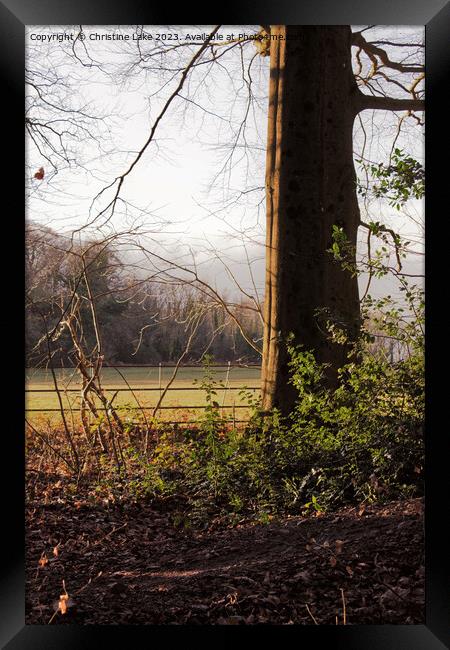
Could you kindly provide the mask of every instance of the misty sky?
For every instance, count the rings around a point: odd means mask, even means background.
[[[189,44],[185,37],[209,32],[207,27],[145,26],[144,35],[153,35],[153,40],[137,40],[137,29],[116,26],[83,28],[84,41],[79,39],[79,26],[27,27],[27,66],[51,91],[51,105],[41,105],[32,89],[26,93],[36,119],[55,120],[55,131],[61,126],[56,113],[76,108],[86,115],[84,133],[66,125],[64,156],[45,156],[45,145],[27,138],[27,218],[66,233],[92,222],[86,232],[99,236],[140,226],[145,244],[181,262],[196,263],[198,269],[213,285],[233,291],[237,290],[224,263],[246,291],[263,294],[265,236],[264,177],[269,57],[257,56],[253,42],[224,54],[211,70],[206,66],[196,68],[160,123],[154,141],[125,181],[115,213],[110,219],[97,216],[113,197],[110,190],[93,202],[95,196],[128,168],[145,141],[156,118],[180,79],[181,69],[202,43]],[[406,120],[398,134],[398,116],[386,111],[365,111],[355,123],[355,155],[377,162],[386,162],[393,143],[423,161],[423,133],[413,120]],[[385,222],[413,242],[417,253],[423,252],[423,204],[410,200],[404,213],[393,210],[383,201],[373,201],[366,206],[361,204],[362,219]],[[406,42],[423,40],[423,28],[415,27],[379,27],[365,34],[367,38],[394,38]],[[223,50],[231,33],[256,34],[258,27],[222,27]],[[411,273],[423,273],[424,255],[411,255],[404,268]],[[41,166],[46,170],[42,182],[32,177]],[[385,86],[391,95],[399,96],[395,83]],[[156,34],[171,35],[171,40],[155,42]],[[50,130],[49,139],[58,150],[59,141]],[[387,290],[384,282],[372,291],[373,295]],[[406,55],[402,48],[397,48],[392,58]],[[129,40],[103,40],[115,35]],[[138,260],[137,253],[128,252],[129,259]],[[131,251],[128,242],[122,248]]]

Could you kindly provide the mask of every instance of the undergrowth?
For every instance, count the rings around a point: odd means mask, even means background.
[[[373,337],[364,332],[346,366],[340,370],[340,387],[333,391],[323,383],[324,367],[317,363],[312,353],[289,343],[291,379],[299,397],[291,417],[283,418],[276,410],[267,417],[249,394],[253,415],[245,428],[239,428],[222,415],[216,396],[219,386],[207,357],[201,387],[205,390],[207,403],[198,426],[181,427],[154,422],[138,425],[130,421],[117,442],[118,453],[115,458],[101,450],[94,450],[85,442],[81,432],[77,432],[76,443],[84,452],[83,470],[75,477],[63,460],[65,439],[52,431],[51,448],[30,431],[27,439],[28,465],[66,476],[66,495],[76,496],[87,490],[92,499],[151,499],[173,509],[176,522],[183,526],[202,525],[218,516],[232,523],[248,517],[265,523],[278,514],[327,512],[347,504],[395,499],[423,494],[423,465],[424,367],[422,336],[409,331],[407,351],[403,358],[393,361],[382,347],[373,349]],[[391,312],[383,320],[393,334],[393,316]]]

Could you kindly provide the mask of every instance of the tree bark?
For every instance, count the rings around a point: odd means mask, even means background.
[[[360,107],[358,103],[359,95],[351,64],[351,31],[349,26],[271,26],[269,109],[266,169],[267,231],[266,240],[266,266],[262,376],[262,406],[267,410],[276,407],[285,415],[291,411],[295,401],[295,390],[289,383],[289,361],[285,341],[289,333],[293,333],[295,342],[314,352],[318,361],[329,364],[325,377],[329,386],[337,386],[337,369],[346,363],[348,347],[330,342],[324,332],[324,325],[316,311],[326,309],[330,318],[346,328],[352,339],[358,332],[360,315],[357,278],[342,269],[327,250],[332,246],[332,228],[334,224],[342,227],[350,243],[356,248],[359,213],[356,194],[356,177],[353,160],[352,135],[354,118]]]

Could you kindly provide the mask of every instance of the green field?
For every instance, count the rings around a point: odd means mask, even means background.
[[[140,406],[150,413],[172,375],[174,368],[162,367],[160,372],[159,367],[145,368],[123,366],[119,368],[103,368],[101,374],[101,382],[108,399],[119,389],[112,403],[124,414],[128,409],[130,417],[139,413],[130,408]],[[195,420],[201,413],[201,409],[188,408],[194,406],[201,406],[205,404],[205,391],[195,389],[205,373],[203,368],[180,368],[173,383],[164,398],[158,418],[162,420]],[[214,377],[228,387],[228,391],[218,387],[215,399],[224,409],[223,413],[239,419],[245,418],[248,413],[248,409],[236,408],[244,405],[238,391],[245,387],[252,388],[251,392],[255,397],[259,395],[260,368],[229,368],[222,366],[214,369]],[[31,422],[44,417],[54,420],[60,418],[58,397],[54,390],[53,378],[50,370],[29,368],[26,372],[26,415]],[[72,369],[59,369],[55,370],[58,385],[65,409],[76,414],[80,403],[80,376]]]

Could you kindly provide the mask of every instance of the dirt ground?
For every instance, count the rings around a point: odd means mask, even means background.
[[[423,502],[420,498],[382,505],[348,508],[333,514],[312,517],[292,516],[265,524],[244,523],[233,527],[218,526],[208,530],[181,530],[173,525],[170,513],[152,504],[114,504],[93,506],[83,503],[55,503],[44,505],[38,500],[29,500],[26,511],[26,554],[27,562],[26,623],[31,624],[292,624],[419,624],[424,622],[424,569]]]

